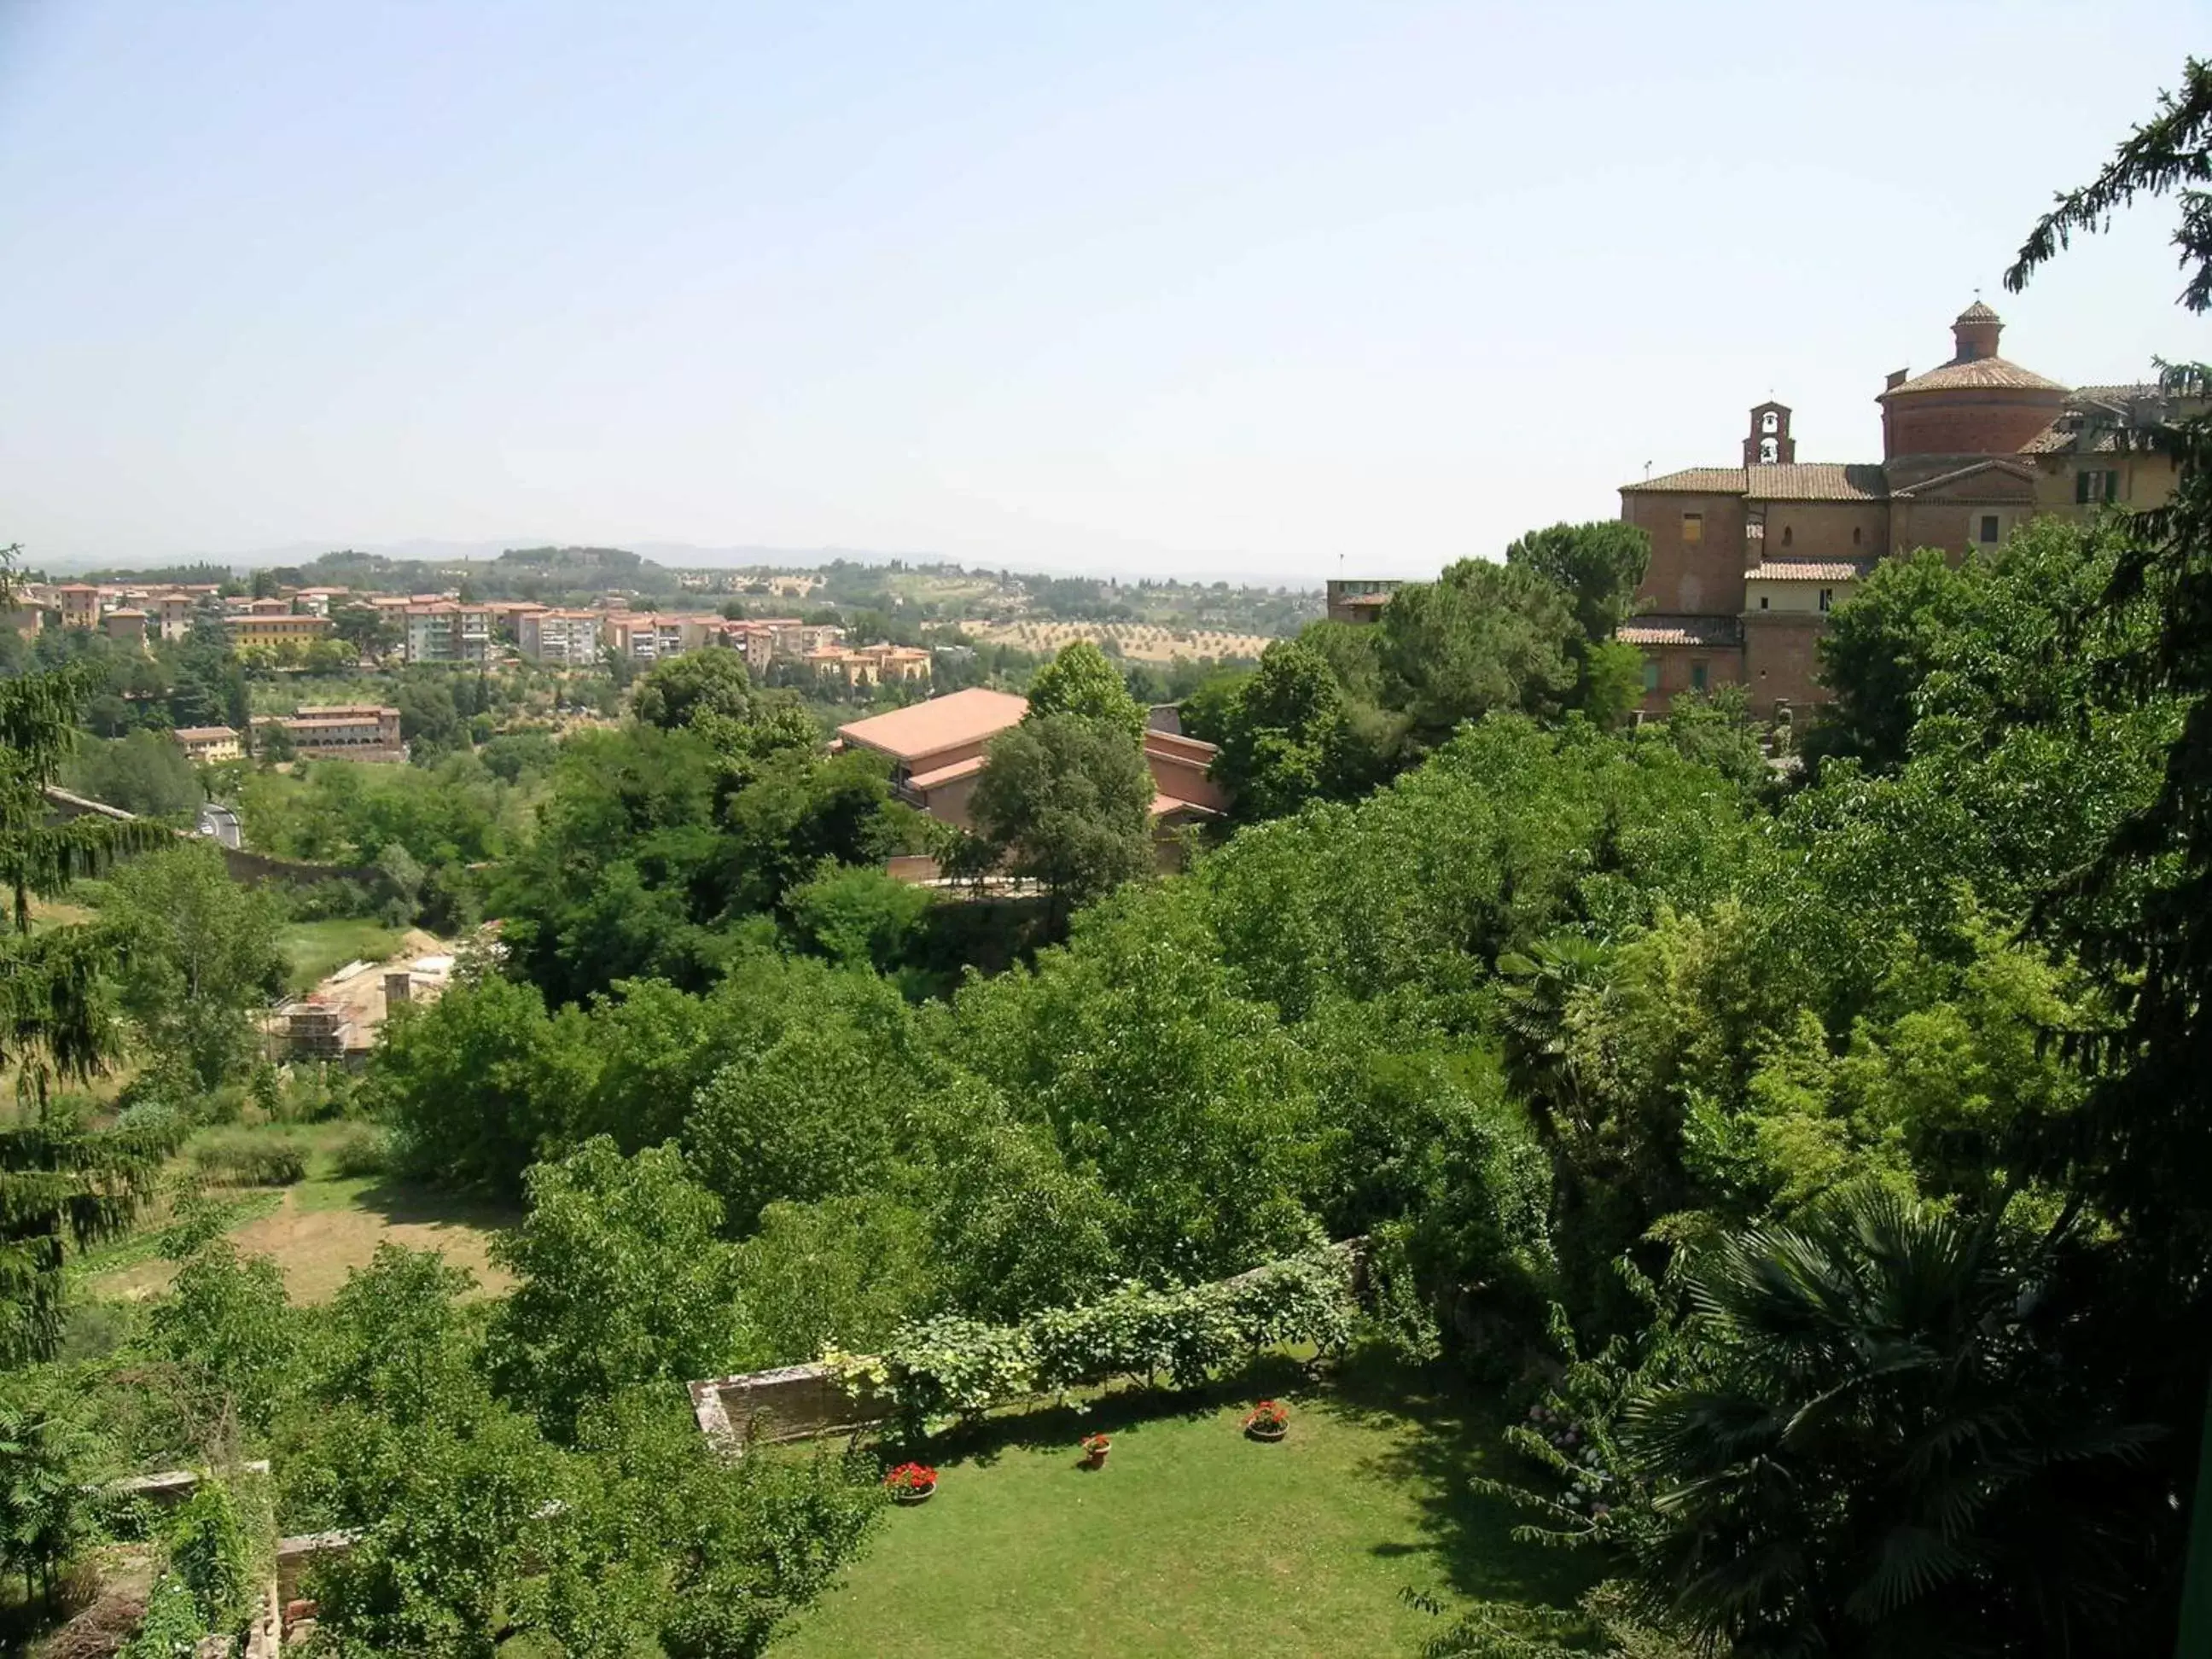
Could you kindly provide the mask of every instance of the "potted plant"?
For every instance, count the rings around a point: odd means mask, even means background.
[[[1094,1469],[1104,1467],[1112,1443],[1109,1436],[1103,1432],[1096,1432],[1084,1437],[1080,1443],[1085,1456],[1086,1466]]]
[[[890,1491],[895,1502],[909,1506],[924,1503],[933,1495],[937,1486],[938,1474],[933,1468],[913,1461],[896,1466],[886,1474],[883,1482]]]
[[[1251,1438],[1272,1443],[1282,1440],[1287,1435],[1289,1419],[1287,1407],[1272,1400],[1263,1400],[1244,1417],[1243,1425],[1245,1433]]]

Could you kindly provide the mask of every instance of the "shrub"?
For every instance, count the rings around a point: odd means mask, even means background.
[[[180,1577],[172,1573],[164,1575],[155,1583],[138,1630],[118,1652],[116,1659],[189,1659],[197,1652],[200,1638],[204,1632],[191,1589]]]
[[[191,1592],[198,1621],[207,1629],[228,1632],[245,1621],[251,1599],[251,1552],[245,1524],[228,1488],[211,1477],[202,1480],[170,1531],[168,1541],[172,1568]]]
[[[330,1155],[333,1172],[341,1178],[380,1176],[388,1173],[393,1162],[389,1135],[384,1130],[365,1124],[353,1124],[348,1126],[331,1144]]]
[[[306,1177],[306,1158],[299,1146],[291,1140],[244,1133],[210,1135],[192,1147],[191,1156],[195,1165],[210,1179],[223,1184],[243,1186],[284,1186],[298,1182]]]

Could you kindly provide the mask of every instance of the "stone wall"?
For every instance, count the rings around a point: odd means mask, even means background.
[[[693,1382],[689,1385],[696,1421],[709,1438],[739,1452],[752,1439],[779,1443],[872,1425],[884,1419],[880,1405],[849,1395],[827,1365],[811,1364]]]

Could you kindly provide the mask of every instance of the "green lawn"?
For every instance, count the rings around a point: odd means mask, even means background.
[[[286,924],[280,932],[279,945],[289,966],[289,985],[295,993],[304,993],[340,966],[355,959],[379,961],[398,948],[403,933],[368,919],[344,918]]]
[[[787,1659],[895,1653],[905,1659],[981,1655],[1127,1656],[1409,1656],[1474,1599],[1569,1604],[1594,1576],[1595,1561],[1512,1543],[1515,1511],[1468,1489],[1473,1474],[1514,1473],[1496,1420],[1414,1374],[1374,1358],[1351,1365],[1327,1388],[1307,1387],[1289,1367],[1269,1382],[1296,1413],[1289,1439],[1273,1446],[1247,1441],[1237,1425],[1257,1392],[1254,1382],[1218,1389],[1183,1409],[1143,1393],[1107,1396],[1085,1414],[1048,1408],[993,1421],[983,1441],[937,1455],[940,1488],[927,1504],[894,1511],[847,1582],[776,1650]],[[1115,1445],[1103,1470],[1083,1471],[1074,1442],[1092,1426],[1111,1431]],[[1442,1617],[1407,1604],[1406,1589],[1443,1605]]]

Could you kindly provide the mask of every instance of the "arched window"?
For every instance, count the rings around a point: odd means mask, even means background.
[[[1858,546],[1862,544],[1863,534],[1863,527],[1855,526],[1852,532],[1852,539],[1854,546]]]
[[[1768,410],[1763,414],[1761,421],[1761,431],[1766,434],[1776,434],[1778,430],[1778,416],[1777,411]]]
[[[1785,548],[1791,544],[1793,538],[1793,530],[1791,526],[1785,525],[1783,529],[1782,538],[1782,544]]]
[[[1777,462],[1778,454],[1778,441],[1771,436],[1761,440],[1759,447],[1759,459],[1762,464],[1773,464]]]

